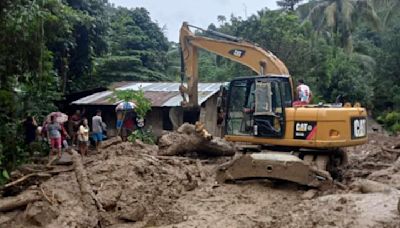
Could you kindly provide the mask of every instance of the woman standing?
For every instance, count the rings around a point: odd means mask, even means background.
[[[58,158],[62,157],[61,156],[61,135],[60,130],[61,132],[61,127],[59,123],[56,122],[56,118],[55,116],[51,116],[51,124],[50,122],[47,126],[47,136],[51,146],[51,151],[49,155],[49,159],[50,161],[50,156],[54,154],[56,150],[57,152],[58,150]]]
[[[88,120],[85,118],[84,118],[79,128],[78,135],[79,150],[82,156],[86,156],[87,154],[89,142],[89,132],[90,130],[88,124]]]

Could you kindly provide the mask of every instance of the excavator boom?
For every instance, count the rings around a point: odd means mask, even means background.
[[[182,75],[186,76],[187,80],[187,87],[181,86],[181,94],[188,94],[189,100],[187,101],[185,96],[184,99],[183,106],[195,107],[198,106],[198,96],[197,92],[198,80],[198,49],[203,49],[247,66],[259,75],[277,75],[290,77],[289,72],[285,64],[272,53],[263,49],[255,44],[243,40],[238,38],[210,30],[203,30],[204,32],[219,38],[215,39],[196,35],[188,28],[190,27],[199,28],[184,22],[180,30],[180,44],[182,60]]]

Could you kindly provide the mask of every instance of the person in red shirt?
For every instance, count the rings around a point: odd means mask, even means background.
[[[132,112],[128,112],[127,114],[126,112],[125,118],[123,122],[122,128],[121,135],[123,141],[126,141],[128,136],[131,135],[134,130],[135,126],[134,117],[135,116]]]
[[[76,111],[71,117],[70,115],[69,122],[69,132],[71,136],[72,134],[72,145],[77,144],[77,131],[78,131],[81,124],[82,118],[85,112],[85,110],[82,111],[82,114],[80,110],[76,110]]]

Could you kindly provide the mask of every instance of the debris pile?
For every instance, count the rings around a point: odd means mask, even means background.
[[[25,182],[24,185],[33,184],[24,187],[22,193],[15,196],[6,197],[0,200],[0,227],[9,227],[46,226],[59,227],[83,227],[110,226],[118,224],[133,224],[145,226],[164,225],[178,223],[184,219],[185,215],[173,202],[186,192],[195,189],[205,176],[201,163],[194,159],[157,156],[157,146],[146,145],[139,142],[135,144],[127,142],[113,142],[108,145],[97,154],[82,160],[80,156],[72,150],[74,165],[63,169],[58,175],[51,175],[41,181]]]
[[[73,150],[70,155],[74,165],[52,166],[32,164],[22,166],[12,174],[12,181],[2,188],[3,196],[0,200],[0,227],[146,227],[150,226],[165,227],[202,227],[206,226],[219,227],[399,227],[400,213],[398,202],[400,195],[400,155],[398,146],[398,138],[372,133],[368,144],[348,149],[349,163],[342,172],[343,178],[337,180],[333,188],[323,190],[311,189],[291,183],[264,180],[238,181],[234,184],[216,184],[215,177],[216,167],[226,161],[225,157],[214,158],[195,148],[204,148],[199,144],[217,145],[213,142],[222,142],[221,147],[216,146],[219,155],[224,155],[224,149],[234,146],[219,139],[211,139],[206,132],[200,132],[192,125],[163,136],[159,145],[146,145],[139,141],[133,143],[112,139],[104,142],[103,147],[97,154],[82,158]],[[188,139],[196,139],[199,147],[184,146]],[[186,155],[191,152],[198,152],[199,157],[181,157],[176,155]],[[172,145],[183,145],[175,150],[167,150]]]

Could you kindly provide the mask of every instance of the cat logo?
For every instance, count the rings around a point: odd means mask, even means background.
[[[311,140],[315,138],[317,128],[316,127],[316,122],[314,121],[301,121],[297,122],[296,120],[294,127],[294,139]]]
[[[352,130],[352,139],[363,138],[367,136],[367,122],[366,118],[352,118],[351,126]]]
[[[246,51],[244,50],[237,49],[233,49],[229,51],[229,55],[230,54],[236,57],[240,58],[244,56]]]
[[[296,126],[296,131],[304,132],[307,131],[311,131],[312,129],[312,125],[310,125],[307,123],[297,123]]]

